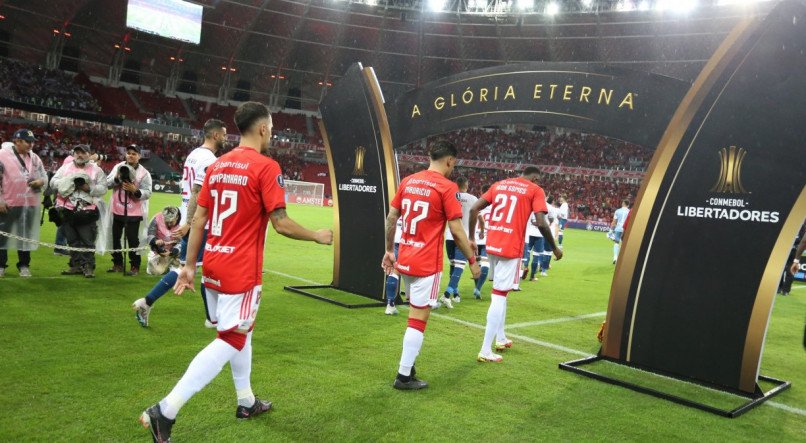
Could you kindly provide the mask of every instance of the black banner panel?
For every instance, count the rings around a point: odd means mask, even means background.
[[[343,78],[333,87],[320,105],[320,110],[333,190],[335,223],[334,242],[335,253],[333,286],[337,289],[381,300],[384,296],[385,277],[380,265],[385,245],[385,220],[391,198],[394,194],[397,180],[393,154],[379,85],[371,68],[364,69],[359,63],[351,66]]]
[[[795,236],[806,214],[806,7],[796,2],[781,3],[766,19],[748,19],[739,24],[713,56],[680,105],[662,139],[634,207],[615,276],[608,313],[608,327],[602,355],[643,368],[741,392],[758,393],[757,383],[764,338],[778,283]]]
[[[516,123],[573,128],[586,132],[592,132],[647,146],[656,146],[668,122],[690,85],[678,80],[653,74],[616,68],[581,64],[549,63],[531,63],[515,65],[505,65],[473,71],[435,81],[402,96],[386,107],[395,146],[401,146],[428,136],[470,127]]]

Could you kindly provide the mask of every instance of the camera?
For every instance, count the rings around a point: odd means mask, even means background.
[[[77,177],[73,180],[76,187],[77,188],[83,187],[86,183],[86,180],[82,177]]]
[[[130,169],[130,168],[124,165],[119,168],[118,172],[119,180],[122,182],[130,183],[133,181],[131,176]]]

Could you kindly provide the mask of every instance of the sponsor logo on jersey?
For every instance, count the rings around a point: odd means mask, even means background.
[[[219,245],[212,246],[208,242],[205,246],[205,251],[213,253],[220,253],[229,254],[235,251],[235,246]]]

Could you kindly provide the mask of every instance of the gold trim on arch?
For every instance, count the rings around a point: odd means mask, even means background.
[[[760,367],[764,341],[774,300],[776,296],[776,290],[783,268],[788,265],[788,256],[782,253],[790,248],[794,239],[806,216],[806,186],[804,186],[796,202],[785,221],[768,260],[755,299],[747,331],[742,359],[739,387],[746,392],[754,392],[757,381],[756,377]]]
[[[636,199],[636,204],[632,211],[631,220],[625,233],[621,255],[617,263],[608,305],[607,324],[601,355],[615,359],[621,359],[621,345],[629,293],[651,214],[659,194],[661,184],[671,163],[672,158],[692,120],[715,83],[750,36],[761,20],[754,18],[745,18],[737,24],[715,52],[701,72],[677,109],[658,145]],[[626,361],[630,361],[630,350],[628,345]],[[628,341],[632,340],[632,330],[630,330]],[[637,307],[637,298],[633,306],[633,312]],[[635,237],[636,241],[629,241],[631,237]]]
[[[366,67],[362,71],[366,82],[369,88],[379,127],[386,171],[386,179],[388,196],[388,200],[387,204],[391,202],[397,190],[397,177],[394,159],[395,158],[392,139],[391,132],[384,106],[384,101],[378,80],[372,67]]]
[[[331,185],[331,192],[333,203],[334,224],[333,229],[334,262],[333,271],[333,278],[332,285],[338,287],[339,283],[340,267],[340,219],[338,193],[336,178],[335,167],[333,160],[333,156],[326,128],[322,119],[319,119],[319,129],[321,133],[327,159]]]

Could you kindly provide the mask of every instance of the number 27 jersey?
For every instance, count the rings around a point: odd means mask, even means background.
[[[458,198],[458,186],[438,172],[425,170],[411,175],[402,180],[396,195],[390,205],[399,210],[403,221],[402,232],[396,269],[403,274],[419,277],[428,276],[441,271],[443,267],[443,238],[447,221],[462,218],[462,208]]]

